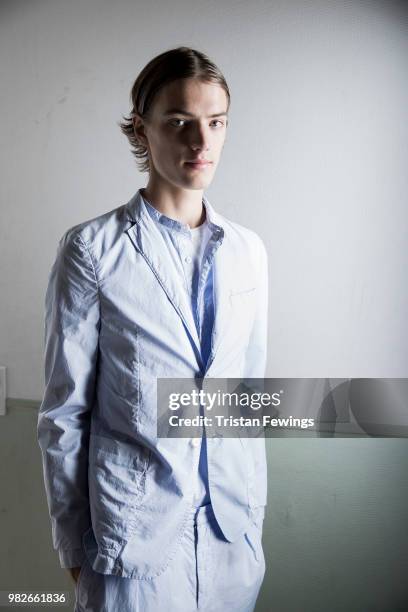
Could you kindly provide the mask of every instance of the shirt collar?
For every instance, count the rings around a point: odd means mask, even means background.
[[[165,215],[159,211],[144,198],[140,189],[138,192],[141,202],[152,218],[163,225],[171,229],[177,230],[190,236],[191,234],[190,227],[186,224],[171,218]],[[202,201],[206,211],[206,221],[210,230],[216,239],[224,235],[224,229],[222,225],[222,221],[219,215],[215,211],[209,202],[207,198],[203,195]]]

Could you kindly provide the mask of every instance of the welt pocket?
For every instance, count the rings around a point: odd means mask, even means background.
[[[255,291],[256,289],[256,287],[251,287],[249,288],[236,290],[230,289],[230,297],[232,297],[249,294]]]

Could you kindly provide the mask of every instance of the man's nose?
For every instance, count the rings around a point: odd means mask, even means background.
[[[209,148],[209,134],[206,128],[201,126],[197,126],[192,132],[190,139],[190,145],[193,150],[199,149],[208,150]]]

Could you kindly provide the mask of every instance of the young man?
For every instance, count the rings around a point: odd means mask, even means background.
[[[59,552],[61,566],[69,569],[76,582],[76,611],[151,612],[194,610],[248,612],[253,609],[266,570],[261,539],[266,497],[266,467],[264,439],[237,438],[157,438],[157,378],[263,378],[265,369],[267,334],[267,258],[263,243],[255,233],[217,214],[203,193],[212,181],[225,141],[230,100],[228,87],[221,72],[203,53],[182,46],[155,57],[138,76],[132,90],[133,113],[121,125],[134,150],[140,169],[149,171],[149,182],[125,205],[69,229],[61,239],[46,293],[46,325],[45,392],[38,419],[38,439],[43,455],[44,477],[52,525],[53,545]]]

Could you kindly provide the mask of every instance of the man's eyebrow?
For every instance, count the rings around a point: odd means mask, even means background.
[[[194,114],[184,110],[175,108],[171,108],[173,109],[169,109],[162,114],[167,115],[177,114],[193,117],[194,117]],[[211,118],[223,116],[227,116],[227,112],[219,112],[208,116],[207,118]]]

